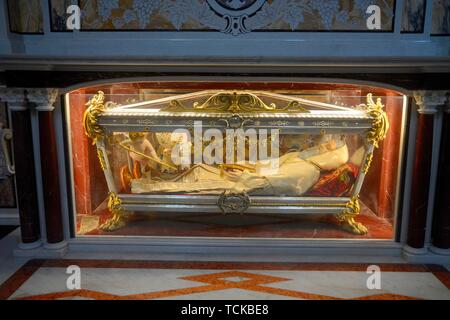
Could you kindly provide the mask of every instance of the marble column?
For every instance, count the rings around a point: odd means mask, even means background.
[[[16,184],[20,222],[21,236],[21,242],[18,246],[23,249],[32,249],[41,246],[40,226],[38,204],[38,196],[36,182],[35,161],[35,157],[33,149],[33,136],[30,110],[27,102],[25,98],[24,89],[14,88],[0,88],[0,98],[7,103],[8,108],[11,112],[11,121],[13,137],[13,153],[15,168]]]
[[[28,101],[35,106],[38,112],[39,130],[40,157],[42,180],[42,186],[44,202],[46,231],[46,242],[43,246],[52,247],[63,243],[64,239],[59,178],[55,130],[53,113],[54,109],[54,104],[58,96],[58,89],[27,89],[26,94]]]
[[[407,245],[411,248],[420,250],[424,248],[427,223],[427,219],[431,171],[433,148],[434,132],[434,119],[436,114],[445,102],[446,96],[442,96],[440,92],[426,91],[413,92],[415,100],[418,107],[418,112],[416,146],[413,171],[409,217],[407,241]]]
[[[432,236],[432,247],[429,249],[436,253],[450,255],[450,91],[447,96],[447,106],[444,108],[443,117],[440,152],[438,170],[436,195],[433,219]]]

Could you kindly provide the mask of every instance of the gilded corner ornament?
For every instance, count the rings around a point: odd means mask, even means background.
[[[102,231],[114,231],[123,227],[126,225],[126,217],[123,208],[121,208],[122,202],[115,192],[110,192],[108,200],[108,207],[109,211],[114,215],[99,227]]]
[[[379,97],[376,102],[375,102],[371,93],[367,94],[367,114],[373,119],[372,124],[372,128],[368,131],[367,136],[366,135],[368,144],[373,145],[373,147],[378,148],[380,141],[384,140],[386,136],[390,126],[389,121],[387,115],[383,109],[384,107]],[[367,174],[370,168],[371,164],[373,160],[373,151],[367,154],[364,165],[362,170],[364,174]]]
[[[85,131],[86,135],[93,141],[93,144],[95,144],[99,138],[103,137],[104,131],[102,127],[98,123],[98,117],[107,110],[105,103],[105,97],[104,92],[100,91],[85,105],[89,107],[85,111],[83,118],[83,124]]]
[[[342,223],[343,228],[355,234],[362,235],[367,234],[368,230],[364,225],[360,223],[355,221],[355,218],[360,212],[359,196],[357,195],[351,198],[349,202],[345,205],[345,209],[341,213],[336,216],[338,221]]]
[[[375,148],[379,148],[379,142],[383,140],[386,136],[389,128],[389,121],[387,116],[384,110],[383,111],[384,106],[381,102],[381,98],[378,98],[376,102],[374,101],[371,92],[367,96],[367,114],[373,119],[372,124],[372,128],[368,131],[367,135],[367,139],[368,143],[373,145]]]
[[[114,215],[99,227],[104,231],[113,231],[125,226],[126,222],[124,212],[121,206],[122,202],[115,192],[110,192],[108,200],[108,207],[109,211]]]
[[[121,207],[122,202],[120,198],[118,197],[116,193],[112,192],[110,192],[109,195],[108,204],[108,208],[111,212],[119,210],[121,210],[120,205]]]

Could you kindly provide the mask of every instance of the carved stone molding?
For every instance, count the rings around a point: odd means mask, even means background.
[[[29,102],[36,104],[36,110],[41,111],[54,111],[54,104],[57,98],[58,98],[59,90],[55,88],[39,88],[37,89],[26,89],[26,96]]]
[[[338,0],[319,1],[315,0],[280,0],[276,1],[258,0],[128,0],[123,8],[120,0],[98,0],[89,6],[82,6],[83,24],[87,29],[97,29],[130,30],[130,23],[142,30],[158,30],[156,20],[161,21],[172,30],[215,30],[236,36],[258,30],[298,30],[302,26],[307,30],[352,30],[367,31],[367,10],[370,5],[376,5],[380,7],[383,19],[382,30],[387,31],[391,29],[391,22],[394,11],[394,0],[351,0],[349,4],[345,4]],[[65,19],[64,13],[56,16],[61,20]],[[160,21],[159,27],[163,25]]]
[[[3,123],[0,121],[0,180],[8,178],[15,173],[14,165],[12,163],[7,143],[8,140],[11,140],[12,136],[11,129],[5,128]]]
[[[23,88],[0,88],[0,100],[4,101],[4,102],[8,103],[8,108],[13,111],[22,111],[27,109],[26,105],[25,92]]]
[[[436,91],[422,90],[420,91],[414,91],[413,95],[416,103],[418,107],[418,112],[424,114],[433,114],[437,113],[440,109],[444,109],[449,103],[450,95],[450,91]]]

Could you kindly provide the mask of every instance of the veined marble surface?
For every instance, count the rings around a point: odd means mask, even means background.
[[[212,270],[172,269],[131,269],[109,268],[81,268],[81,286],[83,290],[99,292],[99,299],[109,299],[105,294],[120,296],[141,295],[145,299],[260,299],[359,299],[374,296],[388,297],[395,296],[406,299],[450,299],[450,291],[430,272],[381,272],[381,290],[369,290],[366,285],[368,273],[359,271],[291,271],[269,270],[246,270],[240,277],[236,277],[232,271]],[[78,296],[65,296],[67,275],[65,268],[39,268],[9,299],[19,299],[23,298],[32,299],[47,294],[52,294],[49,298],[56,299],[90,298],[82,293]],[[223,280],[223,284],[213,285],[198,292],[198,288],[203,288],[208,281],[208,276],[211,280]],[[245,286],[240,284],[250,281],[254,283]],[[205,278],[195,281],[195,276]],[[256,280],[251,278],[255,275],[260,277]]]
[[[95,257],[86,253],[70,254],[65,257],[73,260],[49,260],[38,262],[27,262],[28,269],[24,274],[22,266],[28,258],[16,258],[11,254],[17,243],[20,233],[18,229],[0,241],[0,297],[11,299],[189,299],[197,300],[208,299],[268,300],[273,299],[443,299],[450,300],[450,286],[448,273],[442,269],[420,265],[398,264],[380,264],[381,272],[381,288],[373,290],[367,289],[367,280],[370,275],[366,271],[367,264],[283,263],[262,263],[165,261],[155,262],[159,259],[137,261],[129,260],[112,260],[103,255],[104,260],[81,260]],[[79,264],[81,269],[81,290],[69,290],[66,283],[69,275],[66,271],[68,266]],[[9,277],[8,286],[1,286]],[[450,264],[445,267],[450,271]]]

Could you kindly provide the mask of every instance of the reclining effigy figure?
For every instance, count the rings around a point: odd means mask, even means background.
[[[343,140],[333,135],[323,135],[317,145],[301,151],[292,151],[288,152],[277,159],[259,161],[254,164],[246,163],[241,172],[231,171],[225,171],[217,166],[204,164],[195,165],[169,181],[156,181],[148,178],[134,179],[131,183],[131,193],[187,193],[218,194],[224,191],[237,192],[243,192],[256,195],[275,195],[298,196],[305,194],[320,178],[321,171],[334,170],[348,162],[349,158],[347,146]],[[274,168],[269,168],[274,160],[278,165]]]

